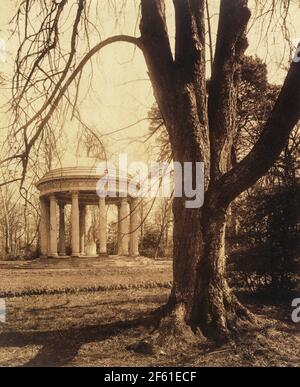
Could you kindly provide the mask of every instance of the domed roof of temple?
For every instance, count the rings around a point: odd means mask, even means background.
[[[108,160],[99,159],[88,157],[76,157],[68,155],[68,157],[66,157],[55,164],[54,168],[49,171],[37,182],[37,186],[47,181],[55,180],[85,177],[88,178],[99,178],[106,174],[113,178],[117,177],[123,180],[125,176],[129,177],[130,175],[124,170],[114,163]]]
[[[99,194],[98,189],[101,189],[102,183],[107,184],[107,193],[105,187],[105,194],[110,202],[116,201],[120,197],[124,197],[128,196],[127,185],[130,177],[127,173],[122,173],[114,163],[108,161],[85,157],[68,158],[67,162],[62,163],[55,169],[49,171],[36,183],[36,187],[40,192],[40,196],[48,197],[53,193],[61,202],[70,203],[72,198],[71,193],[77,191],[80,195],[81,199],[84,203],[93,205],[99,201]],[[104,176],[105,180],[101,181]]]

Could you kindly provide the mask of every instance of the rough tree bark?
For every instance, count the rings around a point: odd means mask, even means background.
[[[226,217],[229,205],[239,194],[252,185],[270,168],[282,150],[291,130],[299,119],[300,79],[299,64],[293,64],[278,101],[261,137],[251,153],[239,164],[233,168],[230,161],[235,131],[236,110],[241,60],[247,47],[246,28],[251,15],[246,0],[221,0],[218,34],[211,79],[209,83],[207,103],[205,59],[205,26],[204,22],[205,0],[174,0],[176,27],[175,59],[170,47],[163,0],[142,0],[141,47],[144,53],[157,102],[169,134],[174,160],[181,163],[204,161],[206,170],[206,197],[203,209],[185,209],[185,197],[174,199],[174,280],[172,292],[168,305],[168,313],[161,323],[160,329],[163,336],[179,336],[183,339],[192,337],[188,325],[194,330],[199,326],[203,333],[218,340],[228,339],[237,328],[241,319],[253,320],[251,313],[241,305],[230,289],[225,278],[226,261],[225,242]],[[295,99],[291,105],[289,99]]]

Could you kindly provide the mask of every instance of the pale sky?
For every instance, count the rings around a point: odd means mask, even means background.
[[[142,121],[138,124],[125,130],[110,135],[110,133],[131,125],[145,118],[154,101],[151,85],[148,79],[147,71],[142,54],[138,50],[127,44],[117,44],[106,48],[93,59],[93,89],[87,95],[83,85],[80,98],[80,110],[85,121],[103,135],[103,141],[107,145],[109,153],[116,154],[122,152],[129,153],[129,160],[143,160],[148,157],[145,152],[145,145],[133,141],[147,132],[148,128],[148,121]],[[276,28],[276,21],[267,38],[260,39],[260,31],[257,25],[252,28],[249,35],[250,45],[247,54],[256,55],[267,61],[270,73],[269,77],[271,82],[282,83],[286,72],[281,68],[288,65],[288,45]],[[101,22],[101,30],[102,38],[119,33],[134,35],[138,35],[138,0],[127,0],[125,14],[121,16],[116,27],[114,13],[104,10]],[[7,57],[4,63],[0,60],[0,71],[5,77],[10,78],[13,70],[13,61],[18,45],[16,36],[8,40],[12,27],[8,23],[16,9],[17,0],[1,0],[0,27],[0,38],[6,43]],[[292,40],[300,37],[300,26],[299,22],[300,12],[299,5],[296,0],[290,11],[290,21],[294,28],[289,29]],[[63,139],[68,153],[73,154],[75,146],[69,146],[76,136],[76,124],[72,122],[66,122],[63,127],[67,139]],[[172,0],[167,0],[168,22],[171,39],[174,39],[174,18]],[[216,30],[219,0],[209,0],[210,12],[213,17],[213,29]],[[9,91],[1,89],[0,102],[2,106],[9,98]],[[83,84],[87,85],[92,70],[88,65],[83,76]],[[5,127],[7,123],[7,117],[2,109],[0,116],[0,128]],[[93,44],[97,44],[98,39],[96,35],[92,37]],[[6,129],[1,129],[0,140],[4,133]]]

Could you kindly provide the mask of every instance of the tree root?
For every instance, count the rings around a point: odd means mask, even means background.
[[[203,309],[202,320],[192,323],[187,320],[186,306],[182,303],[160,309],[160,314],[156,313],[156,320],[155,329],[146,337],[142,340],[130,346],[128,349],[141,353],[152,355],[156,353],[181,349],[182,350],[209,343],[210,340],[219,346],[230,343],[234,345],[235,343],[243,341],[247,335],[249,337],[261,332],[270,327],[270,320],[266,320],[253,314],[245,307],[240,302],[231,292],[224,292],[221,297],[211,299],[208,305]]]
[[[177,352],[179,347],[182,351],[183,350],[207,341],[198,329],[195,333],[185,320],[186,316],[186,308],[184,304],[177,304],[172,309],[166,310],[160,321],[156,330],[150,335],[137,343],[133,344],[129,349],[139,353],[145,353],[145,347],[148,354],[158,353],[162,352],[176,350]]]
[[[203,336],[199,332],[195,333],[187,323],[186,320],[186,308],[184,304],[177,304],[172,310],[172,311],[161,320],[158,330],[154,338],[156,345],[161,346],[165,346],[169,348],[178,348],[178,345],[183,346],[188,346],[192,344],[198,344],[200,341],[205,340]]]
[[[264,318],[253,314],[249,309],[242,305],[233,293],[229,291],[225,291],[221,297],[216,297],[212,298],[206,308],[207,313],[204,320],[201,321],[200,325],[205,336],[222,345],[229,342],[242,340],[245,335],[253,334],[255,332],[261,331],[269,326],[270,326],[270,321],[265,319]]]

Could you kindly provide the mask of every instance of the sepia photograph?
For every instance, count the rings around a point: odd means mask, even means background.
[[[199,384],[206,368],[300,368],[300,0],[1,0],[0,27],[0,368],[7,368],[92,368],[98,368],[100,382],[121,384],[186,383]]]

